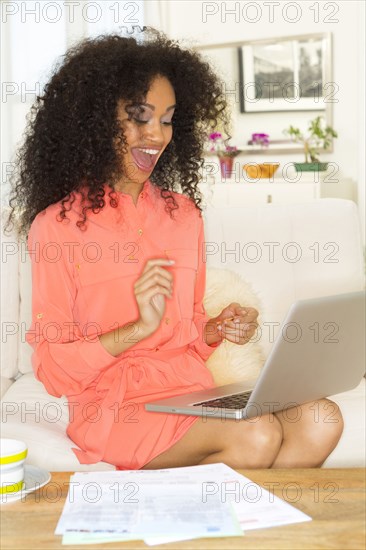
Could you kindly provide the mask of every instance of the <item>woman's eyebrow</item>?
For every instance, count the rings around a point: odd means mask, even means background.
[[[155,110],[155,106],[152,105],[147,103],[143,103],[140,105],[146,106],[153,110],[153,111]],[[171,106],[166,109],[166,113],[167,112],[175,108],[176,106],[176,104],[175,104]]]

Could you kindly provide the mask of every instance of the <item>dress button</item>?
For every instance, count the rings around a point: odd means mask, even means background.
[[[166,317],[165,319],[165,323],[168,324],[169,324],[170,320],[170,318]]]
[[[143,234],[143,230],[141,228],[139,229],[138,230],[139,235],[142,235]]]
[[[140,197],[143,198],[144,198],[144,193],[142,193],[144,192],[140,193]]]
[[[37,316],[37,318],[42,318],[43,317],[43,313],[38,313]]]

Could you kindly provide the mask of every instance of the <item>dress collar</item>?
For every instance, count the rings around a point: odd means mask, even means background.
[[[143,199],[146,197],[150,197],[151,199],[156,189],[156,185],[155,187],[150,180],[151,179],[147,179],[144,183],[143,188],[142,188],[140,193],[138,199]],[[130,195],[121,191],[116,190],[115,188],[115,193],[124,200]],[[107,193],[112,190],[111,186],[110,185],[106,183],[104,186],[106,193]]]

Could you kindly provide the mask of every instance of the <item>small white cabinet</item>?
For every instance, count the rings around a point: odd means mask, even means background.
[[[238,180],[227,178],[223,180],[219,177],[208,179],[198,186],[203,195],[205,204],[213,206],[242,206],[250,204],[267,203],[282,203],[305,202],[320,198],[331,197],[343,198],[354,200],[354,182],[350,180],[331,177],[326,173],[304,173],[299,175],[298,181],[285,179],[281,177],[275,177],[268,179],[249,180],[249,178]]]

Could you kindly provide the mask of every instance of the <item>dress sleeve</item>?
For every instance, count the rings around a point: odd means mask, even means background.
[[[196,283],[194,295],[194,317],[193,319],[199,335],[192,345],[195,350],[201,357],[206,362],[210,356],[221,343],[221,341],[211,345],[206,344],[204,340],[204,328],[206,324],[210,319],[204,308],[203,301],[205,292],[206,280],[206,264],[203,260],[204,230],[203,220],[201,216],[199,219],[198,256],[198,265]]]
[[[28,237],[27,248],[30,255],[32,271],[32,322],[24,337],[33,349],[31,360],[35,377],[42,382],[49,394],[59,397],[79,394],[92,383],[104,368],[110,366],[117,358],[107,352],[97,336],[85,338],[82,329],[73,317],[73,303],[77,291],[73,276],[72,265],[67,258],[59,229],[54,228],[54,223],[59,223],[39,214],[32,223]]]

